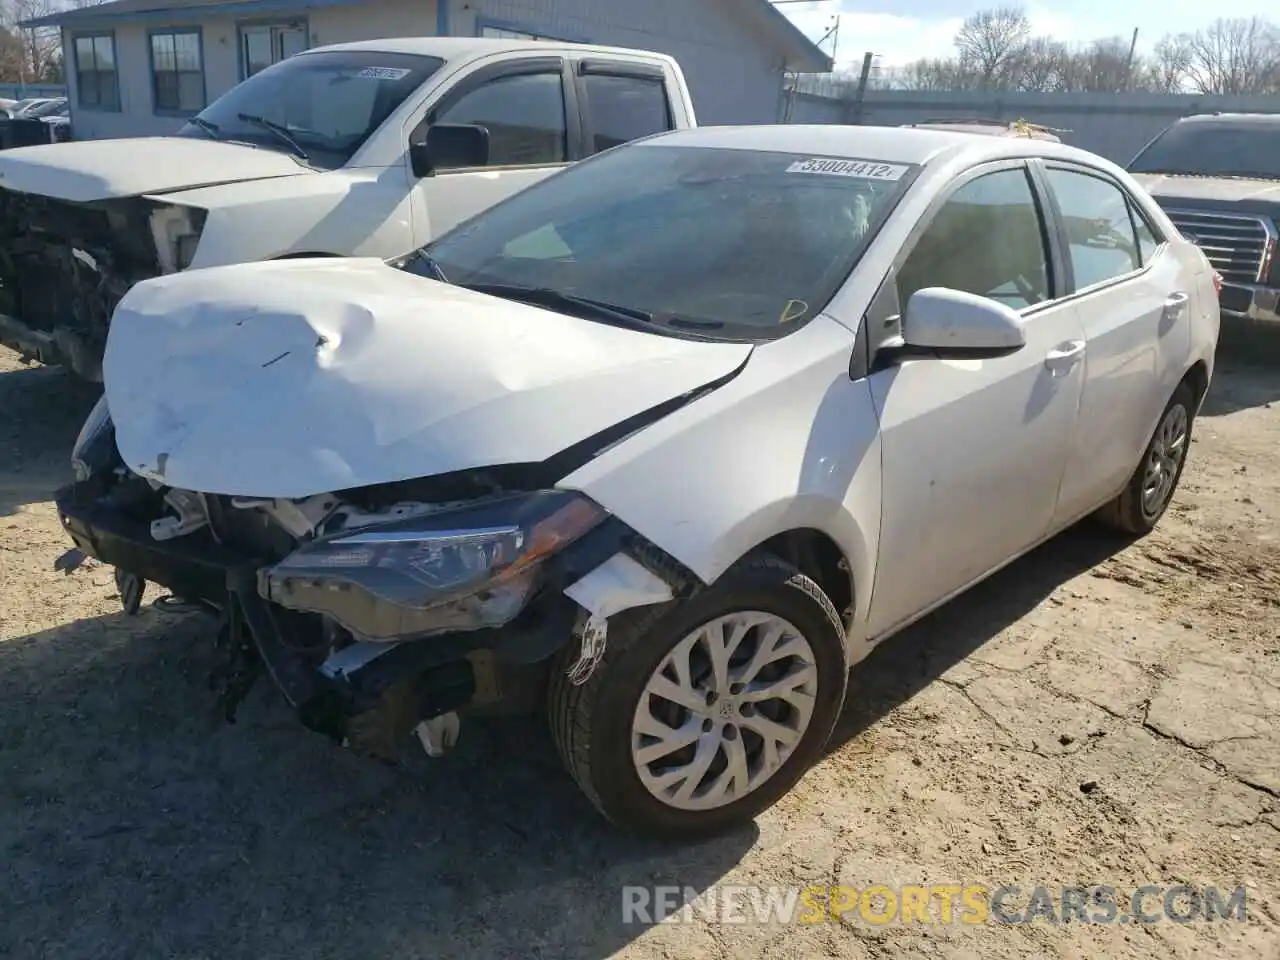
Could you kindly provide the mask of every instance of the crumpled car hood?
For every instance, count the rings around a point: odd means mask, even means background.
[[[75,202],[84,202],[165,192],[223,183],[312,173],[287,154],[242,145],[179,137],[153,137],[71,142],[19,148],[0,153],[0,187]]]
[[[103,364],[105,390],[122,459],[132,470],[170,486],[225,495],[289,498],[501,464],[539,462],[636,414],[732,374],[750,356],[750,344],[699,342],[619,328],[475,293],[393,269],[377,259],[344,259],[245,264],[180,273],[138,283],[121,301],[112,320]]]

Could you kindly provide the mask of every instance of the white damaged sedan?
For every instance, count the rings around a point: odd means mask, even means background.
[[[500,203],[401,262],[332,259],[250,264],[176,274],[137,284],[117,307],[105,353],[105,396],[75,446],[76,482],[59,493],[59,512],[78,550],[115,566],[125,608],[135,611],[148,582],[217,616],[228,659],[224,689],[229,712],[260,670],[274,680],[306,725],[358,749],[391,756],[415,735],[433,756],[455,742],[461,713],[497,706],[545,711],[569,772],[600,811],[620,826],[649,835],[689,839],[739,825],[775,802],[821,754],[843,704],[849,670],[880,641],[1071,524],[1091,514],[1134,536],[1150,531],[1167,507],[1188,454],[1192,423],[1210,382],[1219,323],[1214,271],[1129,176],[1105,160],[1060,144],[929,130],[783,126],[704,129],[658,136],[603,153]]]

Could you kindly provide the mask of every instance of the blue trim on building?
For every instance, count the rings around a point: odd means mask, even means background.
[[[475,25],[475,36],[482,36],[484,27],[533,35],[543,39],[566,42],[587,43],[594,42],[584,36],[578,35],[567,35],[561,31],[549,32],[533,24],[477,17]]]
[[[192,6],[159,7],[154,9],[112,13],[110,2],[101,6],[65,11],[24,22],[25,27],[64,26],[76,30],[91,30],[129,23],[190,23],[193,19],[204,20],[216,18],[269,18],[274,15],[295,14],[307,9],[353,5],[359,0],[231,0],[223,3],[214,2]]]
[[[200,25],[154,27],[147,31],[147,46],[150,82],[152,115],[181,118],[188,118],[197,114],[207,105],[207,75],[204,56],[203,31]],[[201,106],[195,110],[169,109],[160,108],[157,103],[156,74],[154,56],[153,37],[164,35],[181,35],[192,34],[197,36],[201,82]]]
[[[115,33],[113,30],[84,30],[71,33],[72,63],[76,78],[75,108],[82,109],[88,112],[119,113],[123,112],[120,85],[118,51]],[[85,104],[82,99],[82,90],[80,82],[81,71],[79,61],[77,40],[98,38],[107,37],[111,40],[113,72],[116,103],[114,107],[97,104]]]
[[[436,0],[437,9],[436,28],[436,34],[441,37],[448,36],[450,27],[449,20],[449,0]]]

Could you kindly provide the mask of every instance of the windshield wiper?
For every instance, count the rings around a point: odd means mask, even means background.
[[[309,162],[310,158],[306,151],[294,139],[285,126],[260,115],[245,113],[238,113],[237,118],[242,121],[256,125],[272,133],[289,147],[299,158]]]
[[[433,279],[446,283],[450,282],[440,266],[425,250],[419,249],[403,263],[403,268],[408,268],[416,264],[420,264]]]
[[[568,309],[587,319],[593,319],[632,329],[651,331],[656,327],[687,332],[686,336],[697,337],[693,331],[724,328],[723,322],[682,317],[640,309],[567,293],[549,288],[498,282],[454,283],[465,289],[557,310]],[[440,268],[428,256],[429,266],[438,272]]]
[[[649,329],[657,323],[657,317],[649,312],[565,293],[549,288],[524,286],[518,284],[481,282],[456,284],[467,289],[499,297],[551,308],[570,308],[578,312],[587,314],[589,319],[596,319],[633,329]]]
[[[189,117],[187,122],[195,126],[203,131],[211,138],[215,140],[220,140],[220,127],[216,124],[201,117],[197,116]]]

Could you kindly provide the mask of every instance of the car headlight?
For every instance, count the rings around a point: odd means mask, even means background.
[[[542,562],[582,536],[604,519],[604,509],[576,492],[544,491],[492,499],[415,518],[337,533],[309,543],[258,576],[261,596],[286,608],[327,615],[358,637],[369,640],[403,640],[439,633],[503,626],[521,612],[537,585]]]
[[[200,208],[169,204],[157,204],[151,215],[151,230],[162,272],[169,273],[185,270],[194,260],[208,212]]]
[[[101,470],[110,466],[114,450],[114,427],[110,417],[105,393],[93,407],[78,435],[72,450],[71,460],[74,477],[78,481],[85,481]]]

